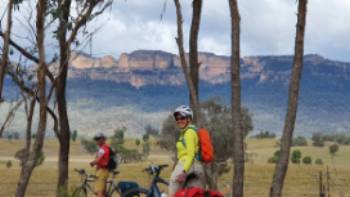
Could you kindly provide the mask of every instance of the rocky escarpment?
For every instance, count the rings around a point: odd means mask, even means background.
[[[162,51],[152,50],[140,50],[129,53],[122,53],[117,60],[111,56],[107,56],[96,58],[83,53],[74,52],[71,58],[69,78],[87,78],[97,80],[106,80],[113,81],[117,83],[128,83],[135,87],[139,87],[147,85],[179,85],[184,83],[184,79],[180,64],[179,57],[174,54]],[[287,83],[289,79],[293,58],[292,56],[252,56],[241,58],[242,69],[241,76],[243,80],[252,79],[256,80],[257,84],[272,82],[278,82]],[[210,53],[199,53],[200,71],[200,79],[211,84],[220,84],[230,81],[230,58],[227,56],[221,56]],[[346,63],[328,60],[318,55],[306,55],[304,59],[304,72],[313,76],[326,77],[339,77],[350,81],[350,64]]]

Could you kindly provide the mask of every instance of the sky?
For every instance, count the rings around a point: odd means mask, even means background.
[[[95,56],[112,55],[118,58],[121,53],[140,49],[161,50],[177,53],[178,49],[175,41],[176,33],[176,18],[173,0],[114,0],[113,6],[97,19],[91,22],[87,27],[91,30],[99,29],[92,39],[92,44],[87,46],[82,50]],[[241,17],[241,56],[262,55],[289,55],[294,53],[294,44],[297,8],[297,0],[238,0],[239,10]],[[305,40],[305,53],[319,54],[329,59],[350,62],[350,0],[309,0],[307,16]],[[228,0],[203,0],[201,24],[198,43],[200,51],[212,52],[219,55],[230,55],[230,18]],[[184,21],[185,47],[188,51],[188,35],[190,27],[192,7],[190,1],[182,1]],[[160,17],[165,4],[166,10],[161,21]],[[15,26],[18,32],[22,27],[18,22]],[[3,4],[4,0],[0,0],[0,11]]]

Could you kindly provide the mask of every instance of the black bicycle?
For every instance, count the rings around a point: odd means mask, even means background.
[[[124,192],[121,193],[123,193],[122,196],[125,197],[132,197],[137,196],[137,197],[141,196],[141,197],[145,196],[150,197],[160,197],[162,196],[162,192],[160,190],[158,186],[158,182],[167,186],[170,184],[165,180],[163,179],[159,176],[161,172],[164,168],[168,167],[168,165],[152,165],[142,171],[146,172],[153,176],[151,184],[149,188],[150,189],[141,188],[139,187],[130,189]]]
[[[96,194],[96,193],[93,188],[90,184],[91,183],[95,181],[97,177],[94,175],[88,175],[84,169],[75,169],[76,172],[80,175],[81,179],[81,185],[77,187],[74,191],[72,195],[74,197],[87,197],[89,192],[90,193]],[[112,174],[112,178],[106,181],[106,197],[112,197],[113,195],[118,196],[122,196],[119,188],[118,187],[118,183],[117,185],[114,181],[116,175],[120,173],[117,171],[113,171]]]

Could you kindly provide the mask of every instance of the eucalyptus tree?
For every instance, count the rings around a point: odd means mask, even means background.
[[[307,0],[298,0],[298,10],[297,19],[294,57],[290,82],[289,87],[288,105],[281,142],[281,148],[280,146],[281,153],[278,161],[276,165],[274,174],[273,179],[270,190],[270,197],[278,197],[282,196],[283,187],[285,178],[288,168],[289,161],[290,149],[292,145],[293,134],[297,112],[299,92],[300,82],[303,66],[304,44],[305,26],[306,22],[307,4]]]

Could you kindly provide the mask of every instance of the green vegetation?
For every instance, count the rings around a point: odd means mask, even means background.
[[[339,148],[338,144],[334,144],[330,146],[329,147],[329,151],[333,158],[335,155],[335,154],[339,149]]]
[[[92,139],[89,140],[89,139],[82,138],[81,141],[81,143],[83,147],[88,153],[92,154],[96,153],[96,152],[98,149],[98,147],[95,141]]]
[[[340,133],[324,133],[316,132],[318,133],[314,133],[312,137],[313,145],[316,146],[323,147],[325,142],[331,142],[336,143],[340,145],[350,145],[350,134]]]
[[[292,152],[291,161],[293,164],[300,164],[301,160],[302,154],[300,150],[295,150]]]
[[[78,134],[77,130],[74,130],[71,134],[71,139],[74,143],[76,141]]]
[[[273,156],[268,159],[268,163],[277,163],[277,162],[279,159],[281,151],[280,150],[276,150],[273,155]]]
[[[302,161],[303,161],[303,164],[311,165],[312,163],[312,158],[309,156],[305,156]]]
[[[297,136],[299,137],[293,138],[292,145],[293,146],[307,146],[307,140],[306,138],[302,136]]]
[[[322,148],[310,146],[293,148],[292,152],[297,149],[301,151],[303,155],[308,155],[316,159],[313,163],[317,164],[318,157],[322,161],[323,165],[289,165],[284,192],[283,196],[290,197],[300,196],[309,197],[318,196],[318,182],[314,180],[318,175],[320,170],[324,170],[326,165],[333,165],[328,146]],[[247,152],[257,155],[252,158],[253,162],[246,164],[246,180],[245,195],[251,197],[268,196],[268,191],[275,166],[266,162],[271,155],[276,151],[275,145],[276,139],[263,139],[247,138]],[[55,181],[49,181],[57,179],[57,160],[56,155],[58,148],[57,140],[47,139],[43,148],[46,159],[41,166],[33,172],[33,176],[28,187],[28,196],[55,196],[55,190],[56,186]],[[117,180],[133,180],[138,182],[143,186],[147,186],[150,181],[150,177],[143,173],[142,169],[151,163],[162,164],[166,163],[172,165],[170,153],[158,147],[156,139],[150,138],[151,151],[148,159],[144,161],[138,162],[121,163],[118,169],[121,173],[117,176]],[[88,161],[92,160],[94,156],[89,154],[81,145],[80,140],[76,142],[72,142],[71,147],[70,177],[69,182],[70,187],[80,183],[80,177],[74,172],[73,168],[84,168],[91,174],[95,173],[94,168],[89,167]],[[0,196],[13,196],[16,186],[16,182],[20,172],[19,163],[13,160],[11,169],[6,167],[8,159],[0,161]],[[336,154],[336,160],[334,160],[338,178],[342,180],[349,181],[350,173],[350,146],[340,146],[340,150]],[[13,140],[9,141],[0,139],[0,156],[12,157],[16,151],[22,148],[23,144],[23,140]],[[225,191],[226,185],[232,183],[232,169],[218,178],[219,191]],[[126,138],[123,145],[131,149],[136,149],[135,139],[130,139]],[[171,166],[162,173],[162,177],[169,178],[171,171]],[[339,188],[331,187],[332,196],[339,196]],[[345,194],[350,194],[350,188],[341,187]],[[335,173],[330,167],[331,175]],[[233,165],[230,161],[228,165]],[[166,191],[166,188],[161,189]]]
[[[267,130],[263,131],[265,130],[261,130],[257,135],[253,136],[254,137],[258,139],[266,139],[275,138],[276,136],[275,134]]]
[[[315,160],[315,164],[319,165],[323,165],[323,160],[319,158]]]

